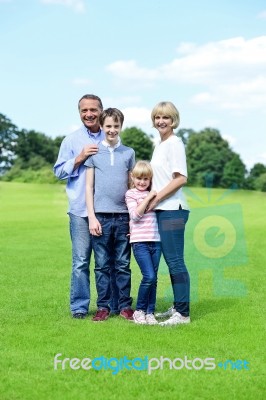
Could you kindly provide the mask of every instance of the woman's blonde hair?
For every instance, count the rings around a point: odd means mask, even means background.
[[[150,179],[151,180],[152,180],[153,174],[152,168],[149,162],[144,160],[139,160],[135,165],[131,173],[131,176],[134,178],[141,178],[145,177]],[[131,188],[133,188],[135,187],[133,181],[131,183]],[[150,187],[147,189],[150,190]]]
[[[152,123],[153,123],[153,127],[155,127],[155,117],[158,115],[164,115],[169,117],[173,120],[172,121],[171,127],[174,129],[178,127],[180,122],[180,119],[179,112],[173,103],[168,101],[164,101],[159,103],[153,108],[151,115]]]

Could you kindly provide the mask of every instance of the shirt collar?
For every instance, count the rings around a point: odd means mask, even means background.
[[[85,127],[86,130],[89,136],[89,137],[96,138],[100,137],[102,133],[101,129],[99,129],[99,131],[95,133],[92,133],[89,129]]]
[[[109,143],[108,143],[104,140],[103,139],[102,144],[106,147],[111,149],[115,149],[121,145],[121,140],[119,137],[118,140],[117,144],[114,145],[116,146],[110,146]]]

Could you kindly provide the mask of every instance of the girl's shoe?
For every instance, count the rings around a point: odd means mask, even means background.
[[[133,318],[135,323],[138,324],[146,324],[145,312],[141,310],[136,310],[133,314]]]
[[[150,313],[148,314],[146,314],[146,323],[149,325],[154,325],[158,324],[158,321],[155,319],[154,314]]]

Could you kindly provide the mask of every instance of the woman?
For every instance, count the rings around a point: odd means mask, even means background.
[[[162,252],[169,269],[174,297],[173,307],[164,313],[160,313],[156,315],[159,318],[169,317],[166,321],[160,323],[161,326],[189,323],[190,280],[188,271],[184,262],[184,237],[185,227],[189,214],[189,210],[182,192],[182,187],[187,183],[187,171],[185,150],[184,145],[181,139],[175,135],[173,130],[178,127],[180,121],[179,117],[179,113],[173,103],[169,102],[161,102],[153,108],[151,115],[153,125],[159,132],[161,139],[160,143],[155,147],[152,158],[151,163],[153,171],[153,178],[152,189],[156,191],[157,195],[150,203],[148,210],[155,209],[156,213],[161,241]]]

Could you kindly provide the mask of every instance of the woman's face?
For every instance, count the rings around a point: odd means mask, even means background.
[[[154,125],[155,127],[159,132],[162,140],[166,140],[169,136],[173,134],[173,128],[171,127],[172,123],[172,118],[166,115],[161,114],[157,114],[154,119]]]

